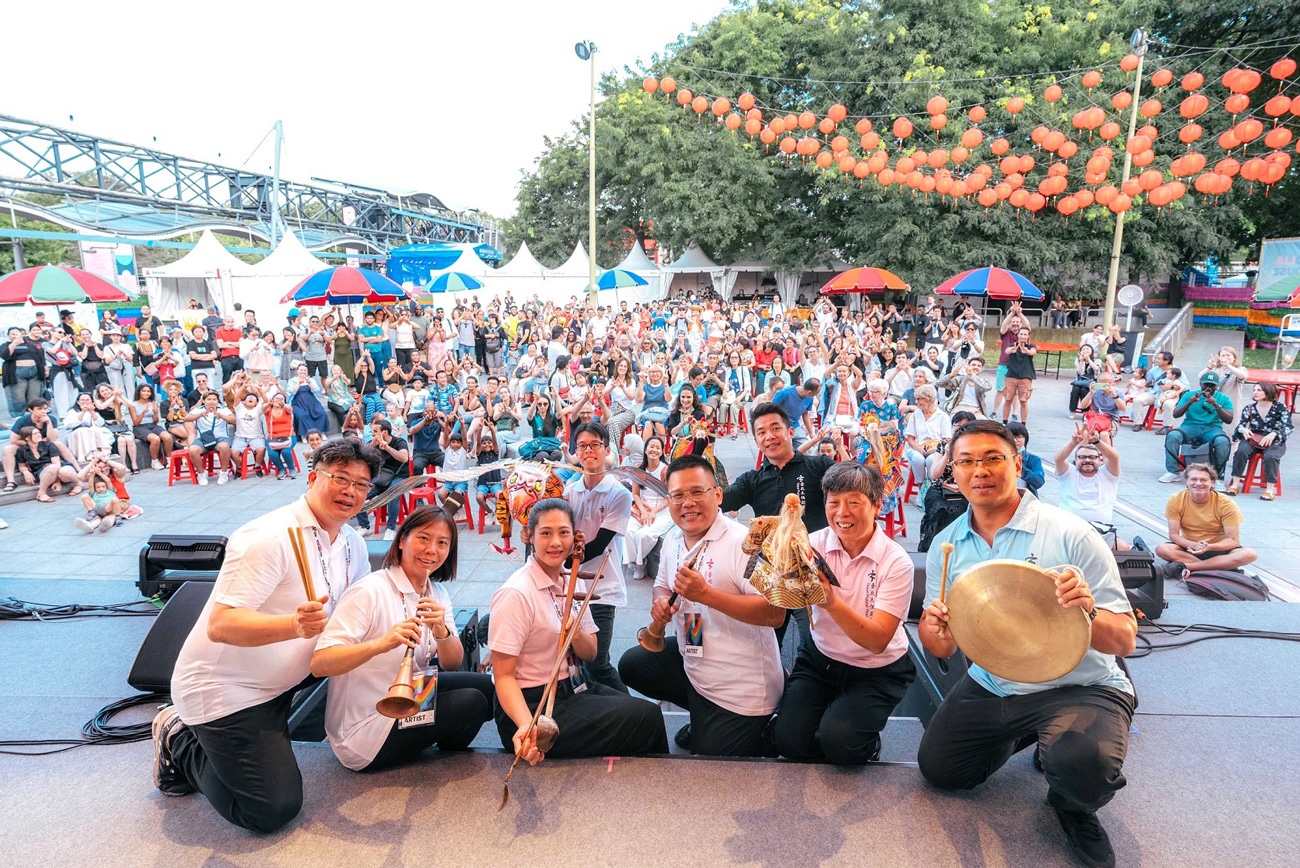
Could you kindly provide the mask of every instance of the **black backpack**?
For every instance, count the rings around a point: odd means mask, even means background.
[[[1214,599],[1236,601],[1268,601],[1271,597],[1266,585],[1258,578],[1237,570],[1212,570],[1191,572],[1186,579],[1187,587],[1195,594]]]

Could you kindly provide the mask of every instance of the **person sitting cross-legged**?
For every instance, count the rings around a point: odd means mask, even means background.
[[[1214,469],[1205,464],[1193,463],[1184,470],[1186,489],[1171,496],[1165,508],[1170,540],[1156,547],[1155,554],[1169,563],[1160,568],[1166,579],[1183,577],[1188,572],[1237,569],[1257,560],[1257,552],[1240,544],[1240,527],[1244,519],[1234,502],[1222,493],[1214,490],[1214,484],[1218,477]]]

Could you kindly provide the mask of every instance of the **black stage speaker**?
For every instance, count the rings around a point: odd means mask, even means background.
[[[1168,604],[1165,599],[1163,579],[1156,572],[1154,564],[1155,555],[1150,551],[1134,549],[1129,551],[1116,551],[1114,555],[1129,603],[1136,610],[1140,609],[1147,618],[1153,621],[1159,619]]]
[[[187,582],[214,583],[223,561],[228,540],[223,536],[181,535],[156,535],[151,536],[140,552],[138,586],[142,596],[148,598],[156,596],[167,598]]]
[[[143,691],[169,693],[173,670],[180,651],[190,632],[196,623],[214,587],[210,581],[190,581],[180,586],[161,610],[139,649],[127,679],[132,688]]]
[[[941,703],[966,673],[969,663],[959,650],[951,658],[938,659],[928,652],[920,642],[917,624],[909,622],[905,626],[911,656],[918,674],[893,715],[903,717],[916,716],[926,727]]]

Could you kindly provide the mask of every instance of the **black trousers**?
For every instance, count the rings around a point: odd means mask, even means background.
[[[779,754],[791,759],[825,761],[838,765],[860,765],[871,761],[879,751],[879,734],[915,677],[915,666],[907,654],[883,667],[868,669],[849,665],[825,656],[812,641],[803,645],[787,683],[774,728],[775,747]]]
[[[400,730],[395,720],[384,743],[365,771],[375,771],[405,763],[435,744],[442,750],[462,750],[467,748],[484,724],[491,719],[494,689],[491,677],[480,673],[456,671],[439,673],[434,723]]]
[[[1130,725],[1136,705],[1135,697],[1110,687],[1090,686],[1064,687],[1023,695],[997,698],[966,675],[939,707],[925,732],[918,753],[919,770],[932,785],[945,789],[970,789],[984,782],[1016,752],[1037,743],[1049,790],[1048,802],[1058,809],[1094,813],[1108,802],[1127,783],[1122,771]]]
[[[1233,459],[1232,477],[1244,478],[1250,459],[1257,454],[1263,454],[1263,465],[1266,484],[1272,485],[1280,480],[1280,461],[1286,451],[1286,441],[1276,441],[1266,449],[1259,449],[1244,439],[1237,444]]]
[[[668,753],[668,744],[662,713],[654,703],[631,697],[598,683],[588,681],[586,690],[575,694],[567,681],[558,684],[554,714],[559,732],[555,745],[546,755],[552,757],[624,756]],[[513,737],[519,728],[496,701],[494,705],[494,716],[503,747],[509,752],[514,752]],[[535,710],[544,690],[542,686],[522,689],[523,696],[530,710]]]
[[[410,348],[395,348],[395,354],[400,366],[404,371],[408,373],[412,370],[413,364],[413,355],[415,351]]]
[[[417,475],[421,475],[432,465],[434,468],[441,467],[445,459],[445,453],[440,449],[435,451],[425,452],[416,451],[413,455],[413,462],[414,470]]]
[[[801,647],[810,639],[810,625],[807,609],[797,609],[787,610],[786,618],[780,626],[775,628],[778,647],[782,649],[785,635],[792,620],[797,624],[799,639],[796,647]]]
[[[597,638],[597,654],[593,660],[582,664],[587,674],[587,681],[595,681],[627,695],[628,689],[620,678],[618,671],[610,661],[610,654],[616,610],[615,606],[592,603],[589,607],[590,613],[598,629]]]
[[[273,699],[204,724],[188,725],[176,733],[171,742],[171,750],[176,766],[194,788],[205,796],[221,816],[239,827],[265,834],[276,831],[291,821],[301,810],[303,799],[302,778],[292,748],[287,726],[291,700],[295,693],[314,679],[309,680]]]
[[[238,356],[224,356],[220,358],[220,364],[222,371],[222,383],[228,383],[231,379],[234,372],[244,369],[244,363],[242,358]]]
[[[707,756],[766,756],[770,753],[767,735],[771,715],[747,716],[730,711],[704,697],[689,680],[676,637],[667,637],[663,652],[651,652],[638,645],[625,652],[619,662],[619,673],[628,686],[653,699],[669,701],[690,712],[692,753]]]
[[[372,480],[372,486],[366,499],[374,498],[383,493],[396,482],[404,481],[408,476],[405,466],[400,469],[400,474],[395,474],[393,470],[383,466]],[[386,528],[390,530],[396,529],[400,503],[396,501],[388,505],[386,512]],[[362,511],[356,516],[359,526],[366,529],[370,528],[370,520],[368,512]]]

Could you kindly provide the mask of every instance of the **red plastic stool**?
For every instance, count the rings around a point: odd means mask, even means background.
[[[1262,463],[1262,454],[1255,454],[1250,457],[1242,489],[1242,493],[1249,494],[1253,486],[1267,490],[1268,486],[1265,480],[1264,471]],[[1276,493],[1279,497],[1282,493],[1281,477],[1279,473]]]
[[[171,488],[177,479],[188,477],[193,484],[198,485],[197,474],[191,462],[188,451],[184,449],[177,449],[172,452],[169,461],[168,484]]]
[[[919,494],[919,486],[910,463],[909,462],[908,473],[908,481],[905,489],[905,493],[901,503],[907,504],[913,496]]]
[[[1144,420],[1143,427],[1146,430],[1152,430],[1155,424],[1157,415],[1156,405],[1154,403],[1148,407]]]
[[[907,538],[907,526],[906,517],[903,508],[903,501],[900,500],[895,511],[888,513],[885,517],[885,527],[887,536],[894,540],[900,532],[903,538]]]
[[[266,458],[262,467],[265,475],[270,475],[277,471],[270,459],[270,450],[268,446],[266,453]],[[290,449],[291,459],[294,473],[297,474],[301,472],[295,449]]]
[[[749,433],[749,427],[747,419],[748,414],[745,407],[740,407],[739,420],[740,430],[744,433]]]
[[[238,476],[242,480],[246,480],[249,474],[262,469],[264,473],[264,466],[260,466],[256,463],[255,456],[255,451],[253,447],[249,446],[241,453]]]
[[[216,476],[221,471],[217,463],[219,456],[218,451],[208,451],[204,453],[203,459],[204,469],[209,477]],[[228,470],[236,475],[239,471],[234,465],[232,456],[231,464]]]

